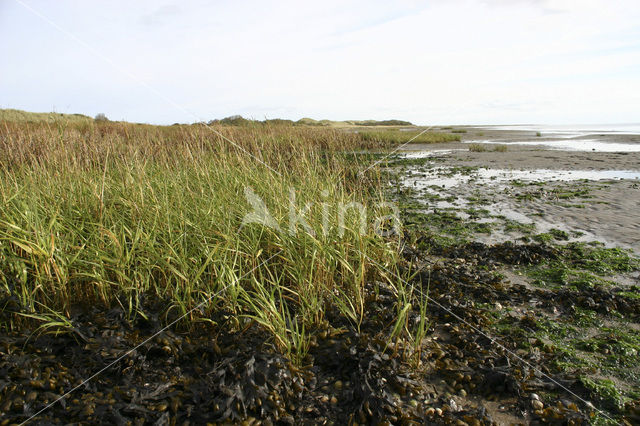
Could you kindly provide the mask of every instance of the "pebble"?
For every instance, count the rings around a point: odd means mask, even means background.
[[[542,410],[544,406],[544,405],[541,401],[537,400],[532,400],[531,403],[533,409],[536,410]]]
[[[460,396],[465,397],[467,396],[467,391],[466,393],[465,389],[460,389],[458,393],[459,393]]]

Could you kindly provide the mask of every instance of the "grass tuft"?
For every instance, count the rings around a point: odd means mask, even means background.
[[[363,176],[357,174],[369,164],[369,157],[343,154],[385,144],[356,134],[334,129],[280,125],[268,127],[214,126],[215,132],[203,125],[154,126],[94,120],[83,122],[0,122],[0,302],[11,301],[12,308],[3,310],[4,328],[10,329],[34,324],[47,333],[71,328],[71,313],[76,306],[124,307],[131,319],[147,315],[145,301],[159,300],[166,322],[186,315],[179,325],[188,328],[199,322],[214,323],[221,312],[231,316],[238,330],[245,321],[254,321],[268,332],[279,349],[296,362],[303,362],[313,331],[324,328],[327,309],[338,313],[358,327],[365,313],[365,282],[376,280],[397,286],[378,265],[393,265],[400,254],[396,240],[376,235],[372,218],[390,214],[376,204],[383,201],[380,172],[374,167]],[[248,188],[261,199],[281,231],[255,223],[242,224],[252,206],[244,196]],[[341,216],[337,207],[359,203],[366,207],[369,220],[364,227],[353,209]],[[289,231],[292,204],[307,223]]]

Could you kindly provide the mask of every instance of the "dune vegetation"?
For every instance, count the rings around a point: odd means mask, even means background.
[[[0,109],[0,121],[19,122],[43,122],[54,123],[58,122],[63,123],[84,123],[93,121],[94,119],[88,116],[81,114],[73,114],[50,112],[37,113],[14,109]]]

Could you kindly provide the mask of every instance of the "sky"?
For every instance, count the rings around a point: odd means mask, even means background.
[[[164,124],[204,121],[239,114],[247,118],[384,119],[403,119],[419,124],[506,124],[529,123],[558,124],[621,123],[640,122],[640,1],[550,0],[321,1],[297,2],[239,0],[229,1],[134,1],[0,0],[0,107],[42,112],[105,114],[111,119]]]

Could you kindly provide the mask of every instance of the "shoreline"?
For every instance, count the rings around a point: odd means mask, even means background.
[[[585,180],[573,178],[564,182],[562,176],[571,177],[570,172],[574,172],[579,176],[588,176],[591,171],[596,178],[606,171],[628,171],[640,174],[640,152],[590,152],[557,150],[539,146],[529,146],[506,142],[514,140],[514,135],[503,136],[507,152],[471,152],[469,148],[458,143],[407,146],[402,150],[403,154],[415,155],[420,152],[436,151],[438,159],[437,166],[450,169],[469,168],[479,169],[485,172],[495,172],[524,171],[536,176],[536,172],[544,171],[538,179],[526,179],[528,173],[514,173],[517,177],[501,182],[501,191],[485,179],[472,184],[474,191],[486,191],[494,200],[496,204],[524,214],[534,222],[543,221],[554,223],[559,227],[587,233],[594,239],[604,241],[608,246],[630,248],[640,253],[640,179],[591,179]],[[564,184],[571,184],[582,187],[590,193],[578,202],[567,203],[553,198],[553,190]],[[467,185],[458,185],[448,189],[447,196],[465,200],[471,190]],[[526,178],[518,188],[511,185],[512,181],[520,181],[519,177]],[[559,177],[553,176],[553,171],[566,172]]]
[[[428,145],[428,149],[451,148],[432,156],[390,158],[396,169],[366,169],[364,180],[358,173],[381,155],[370,150],[389,146],[382,137],[367,141],[352,133],[282,127],[262,152],[276,170],[289,170],[284,176],[273,175],[251,161],[238,161],[235,150],[224,151],[202,127],[189,128],[197,145],[189,145],[181,129],[139,128],[123,124],[100,123],[89,142],[95,150],[77,150],[77,130],[70,127],[59,141],[44,132],[31,156],[18,157],[3,170],[8,181],[23,182],[27,190],[5,184],[7,220],[1,223],[9,241],[0,243],[5,286],[0,287],[1,318],[6,326],[0,337],[1,367],[9,373],[0,390],[0,421],[21,423],[41,411],[38,422],[198,424],[240,422],[252,425],[295,424],[396,424],[401,423],[479,425],[562,421],[580,424],[594,419],[636,419],[640,406],[640,324],[640,261],[628,251],[608,247],[570,228],[561,229],[552,212],[584,211],[600,190],[612,195],[619,183],[537,182],[479,167],[495,157],[508,164],[517,156],[530,159],[536,150],[477,153],[464,144]],[[238,228],[227,219],[246,217],[246,204],[236,178],[246,177],[281,215],[291,211],[287,189],[298,183],[298,202],[328,199],[319,189],[333,188],[335,200],[396,201],[405,231],[382,236],[369,227],[363,235],[356,216],[346,216],[347,232],[326,239],[310,238],[308,233],[264,232],[264,223]],[[16,149],[46,128],[16,128]],[[224,128],[251,149],[256,135],[241,128]],[[130,147],[154,152],[149,169],[130,160],[140,157]],[[304,216],[319,234],[325,219],[317,210]],[[50,176],[23,160],[40,157]],[[101,152],[120,152],[107,167]],[[137,179],[122,180],[136,163]],[[154,131],[172,141],[155,144]],[[93,189],[104,187],[106,196],[92,197]],[[23,205],[39,206],[25,217]],[[204,186],[217,202],[201,195]],[[94,207],[78,218],[90,200]],[[74,175],[62,173],[75,163]],[[300,156],[290,156],[292,148],[301,149]]]

